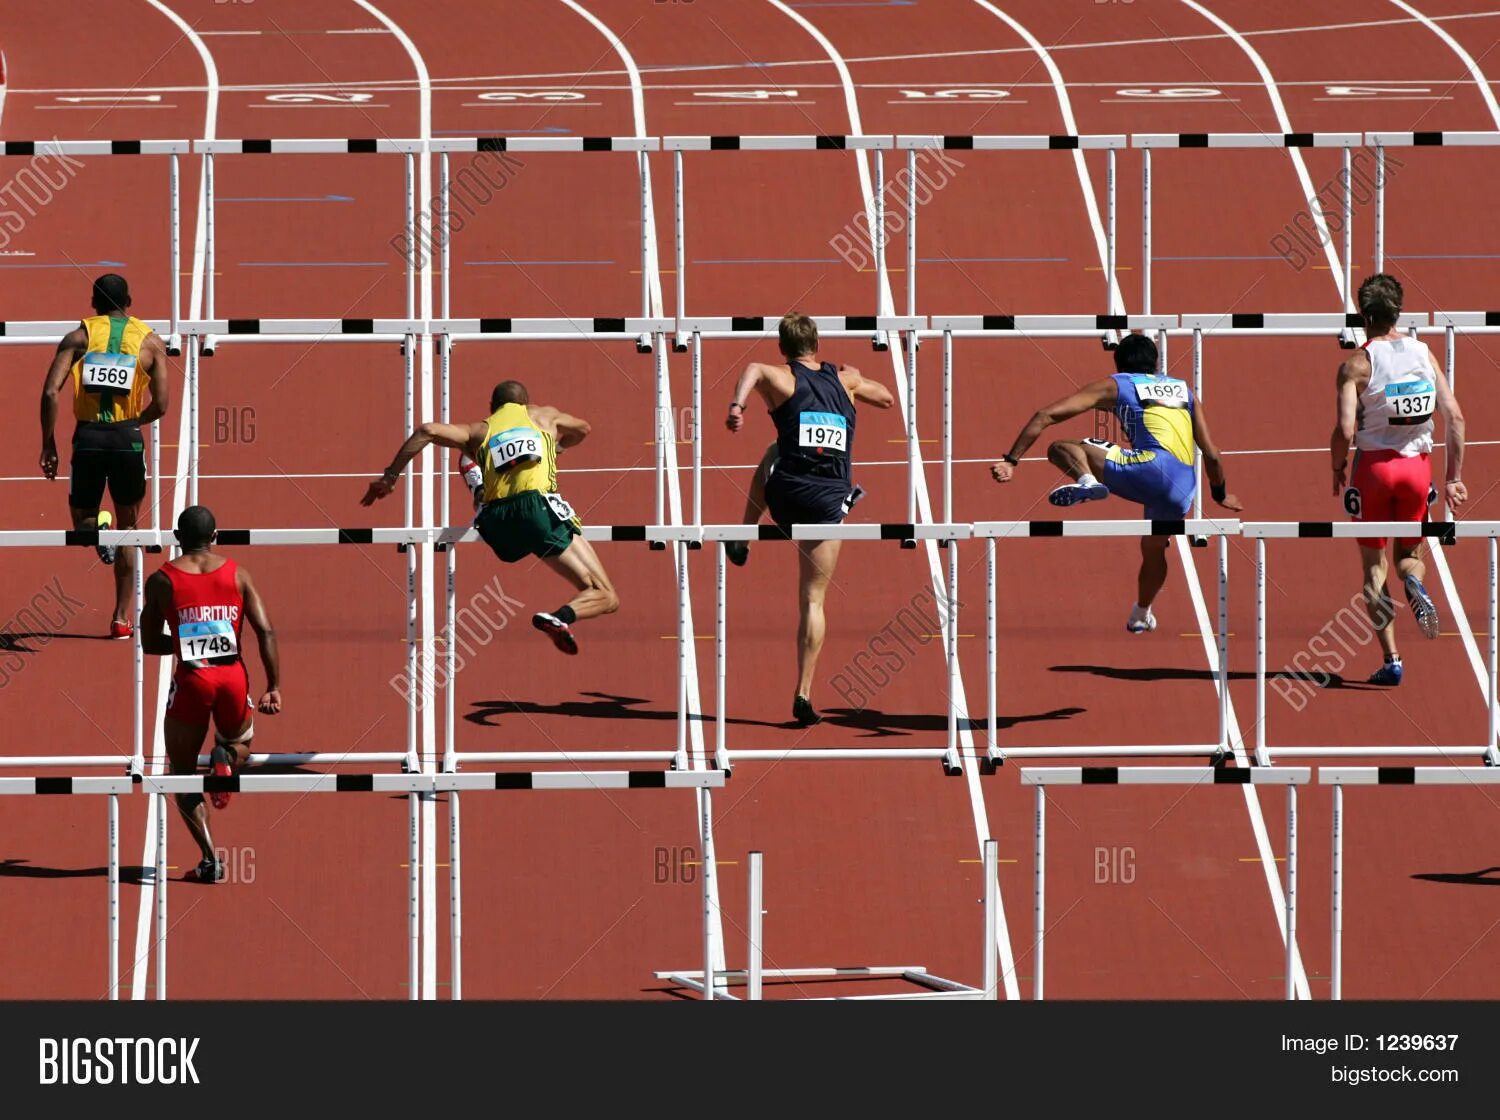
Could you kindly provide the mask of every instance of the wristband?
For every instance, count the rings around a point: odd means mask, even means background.
[[[732,401],[729,406],[730,409],[735,409],[737,408],[743,411],[745,406],[737,402]]]
[[[1227,493],[1227,483],[1215,484],[1211,483],[1210,488],[1211,495],[1215,502],[1221,503],[1225,500]]]
[[[1015,467],[1019,467],[1019,459],[1008,453],[1006,453],[1001,456],[1001,460]]]

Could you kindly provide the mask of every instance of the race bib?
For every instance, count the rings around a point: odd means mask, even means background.
[[[572,521],[576,515],[569,503],[556,493],[546,493],[542,495],[554,514],[562,522]]]
[[[1386,403],[1390,413],[1389,423],[1395,425],[1412,425],[1424,423],[1430,419],[1435,407],[1435,387],[1431,381],[1424,379],[1413,381],[1387,384],[1384,391]]]
[[[847,455],[848,449],[848,421],[842,414],[804,411],[799,415],[799,446],[804,449],[836,451]]]
[[[235,655],[239,652],[233,623],[229,621],[207,621],[181,624],[177,630],[183,661],[201,661]]]
[[[90,392],[120,392],[129,390],[134,380],[138,359],[132,355],[103,353],[88,353],[83,358],[81,378],[83,390]]]
[[[1177,379],[1142,375],[1131,379],[1141,405],[1154,405],[1175,408],[1186,408],[1189,402],[1188,388],[1185,382]]]
[[[497,471],[502,471],[518,465],[540,462],[543,457],[543,444],[541,432],[533,428],[513,428],[496,434],[488,442],[491,467]]]

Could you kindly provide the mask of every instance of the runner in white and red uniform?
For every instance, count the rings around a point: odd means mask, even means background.
[[[1368,277],[1358,292],[1368,342],[1341,366],[1338,377],[1338,416],[1331,442],[1334,494],[1342,492],[1346,510],[1355,521],[1422,521],[1435,496],[1430,465],[1435,415],[1443,415],[1447,444],[1445,492],[1449,507],[1456,510],[1468,497],[1461,477],[1465,422],[1445,376],[1424,343],[1397,330],[1403,295],[1400,283],[1387,274]],[[1370,683],[1399,686],[1404,672],[1394,634],[1394,610],[1386,590],[1387,562],[1385,537],[1359,538],[1365,601],[1383,646],[1384,665],[1369,678]],[[1397,572],[1418,625],[1425,636],[1434,639],[1439,633],[1438,612],[1424,585],[1423,539],[1418,537],[1396,539],[1394,550]],[[1352,472],[1345,487],[1351,443],[1353,447]]]
[[[146,582],[141,632],[145,653],[176,656],[177,662],[163,723],[165,743],[174,775],[196,773],[198,756],[210,721],[216,728],[215,745],[211,754],[210,775],[231,777],[249,759],[255,705],[241,651],[241,633],[247,616],[256,633],[268,687],[258,706],[265,715],[280,712],[279,659],[274,634],[264,605],[244,568],[212,550],[217,531],[211,511],[194,505],[180,515],[177,533],[183,553],[166,564]],[[209,835],[206,805],[201,794],[176,795],[177,806],[204,856],[194,873],[200,882],[218,882],[224,870]],[[225,809],[231,797],[225,790],[210,794],[215,808]]]

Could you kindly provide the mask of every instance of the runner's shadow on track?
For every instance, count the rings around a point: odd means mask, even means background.
[[[600,692],[582,692],[581,696],[595,698],[590,700],[567,700],[553,705],[521,700],[490,700],[473,702],[471,711],[465,713],[464,719],[481,726],[497,728],[502,726],[501,718],[508,715],[581,717],[611,720],[641,720],[661,722],[676,722],[677,710],[640,707],[648,702],[645,698],[614,695]],[[726,723],[746,726],[777,727],[784,725],[775,722],[731,717],[726,717]],[[701,714],[694,718],[703,722],[713,722],[713,717]]]
[[[1466,873],[1428,873],[1412,874],[1412,879],[1449,884],[1491,886],[1500,887],[1500,865]]]
[[[9,858],[0,861],[0,878],[7,877],[43,879],[56,879],[106,877],[109,869],[104,866],[81,868],[59,868],[32,864],[26,859]],[[120,866],[120,881],[125,884],[142,885],[149,869],[138,866]]]
[[[0,652],[27,653],[41,653],[41,647],[53,640],[115,641],[110,636],[101,634],[61,633],[45,632],[14,632],[0,633]],[[25,644],[33,640],[39,640],[42,645],[34,646]]]
[[[1093,665],[1053,665],[1048,670],[1057,673],[1086,673],[1110,679],[1138,682],[1173,681],[1199,681],[1213,683],[1218,675],[1210,669],[1192,669],[1177,667],[1133,668]],[[1282,671],[1267,672],[1265,679],[1295,681],[1313,688],[1330,689],[1346,689],[1354,691],[1386,691],[1385,686],[1373,685],[1363,681],[1350,681],[1336,674],[1316,674]],[[1241,681],[1252,682],[1257,678],[1255,672],[1232,671],[1227,674],[1231,682]]]
[[[872,709],[823,709],[823,724],[865,732],[867,737],[901,736],[921,732],[945,733],[949,724],[946,713],[901,714],[884,712]],[[997,730],[1004,731],[1021,724],[1069,719],[1085,712],[1086,708],[1068,707],[1039,713],[997,717]],[[958,721],[958,729],[984,733],[988,728],[987,718],[969,717]],[[788,722],[777,726],[792,729],[800,729],[796,723]]]

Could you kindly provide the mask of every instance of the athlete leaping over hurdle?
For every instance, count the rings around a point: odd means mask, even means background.
[[[464,425],[425,423],[406,440],[383,475],[369,485],[361,504],[368,506],[391,493],[407,464],[432,442],[458,451],[481,466],[482,504],[475,522],[480,535],[503,563],[514,563],[529,555],[539,557],[578,588],[573,600],[555,611],[534,614],[533,626],[548,636],[559,650],[569,655],[579,652],[571,626],[576,621],[617,611],[619,599],[593,547],[581,534],[581,521],[557,490],[556,456],[564,449],[577,445],[591,432],[588,422],[549,406],[531,406],[525,385],[510,379],[495,386],[490,400],[491,414],[487,419]]]
[[[1099,439],[1053,441],[1047,458],[1074,481],[1050,492],[1051,504],[1062,507],[1115,495],[1143,505],[1145,517],[1152,520],[1182,520],[1192,508],[1197,485],[1194,457],[1194,443],[1201,449],[1213,499],[1224,509],[1237,513],[1244,508],[1227,490],[1221,457],[1210,436],[1205,410],[1184,381],[1157,372],[1159,357],[1155,343],[1143,334],[1128,334],[1113,353],[1117,374],[1090,384],[1036,412],[1005,455],[991,467],[995,482],[1009,482],[1023,455],[1047,427],[1094,409],[1114,411],[1130,449]],[[1149,632],[1158,625],[1150,607],[1167,578],[1166,535],[1141,538],[1142,558],[1138,576],[1138,597],[1126,623],[1130,633]]]

